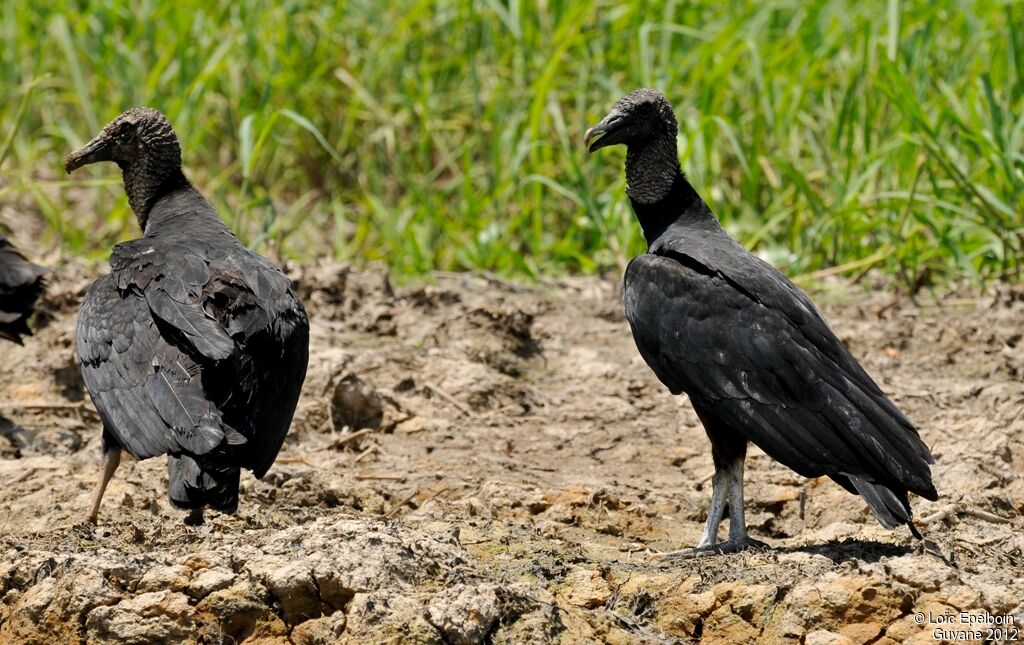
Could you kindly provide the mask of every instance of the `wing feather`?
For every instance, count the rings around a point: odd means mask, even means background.
[[[165,453],[173,445],[162,419],[145,391],[145,357],[160,351],[160,336],[154,325],[139,324],[137,319],[148,317],[148,307],[141,297],[121,298],[110,275],[96,280],[85,296],[78,317],[76,343],[83,379],[105,426],[121,446],[140,460]]]

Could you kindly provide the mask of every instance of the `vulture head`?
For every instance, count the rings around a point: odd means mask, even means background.
[[[584,141],[590,152],[613,145],[624,144],[628,147],[641,147],[655,140],[669,138],[674,142],[678,127],[672,108],[666,98],[656,90],[648,88],[641,88],[631,92],[619,100],[600,122],[586,131]]]
[[[156,109],[145,107],[137,107],[124,112],[105,126],[98,135],[84,146],[68,155],[65,161],[65,170],[69,173],[85,165],[105,161],[112,161],[118,164],[123,170],[134,166],[143,165],[176,169],[181,167],[181,150],[176,136],[168,120]]]
[[[157,110],[147,107],[137,107],[126,111],[106,125],[99,134],[84,146],[68,155],[65,161],[65,169],[69,173],[85,165],[105,161],[113,161],[120,167],[129,204],[136,215],[141,228],[145,230],[150,208],[161,196],[188,184],[181,170],[181,149],[176,135],[168,120]]]

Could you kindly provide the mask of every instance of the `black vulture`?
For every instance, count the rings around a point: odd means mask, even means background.
[[[669,102],[658,91],[643,88],[624,96],[601,122],[586,132],[584,139],[591,152],[615,144],[626,144],[627,193],[648,245],[648,252],[631,260],[624,275],[624,309],[640,354],[672,394],[686,392],[710,440],[715,468],[711,506],[699,546],[672,555],[736,552],[759,542],[748,537],[744,522],[743,469],[748,440],[785,466],[806,477],[828,476],[849,491],[862,496],[879,522],[890,529],[906,523],[915,537],[921,537],[913,524],[908,491],[930,500],[937,500],[929,466],[935,461],[910,421],[893,404],[838,339],[808,297],[774,267],[754,255],[729,236],[681,172],[676,149],[677,123]],[[717,543],[717,530],[727,507],[730,521],[728,541]]]
[[[110,259],[111,273],[95,280],[85,296],[78,316],[76,346],[83,379],[102,420],[105,469],[87,520],[94,523],[105,488],[118,465],[122,448],[138,459],[168,455],[169,498],[174,506],[192,510],[186,521],[200,524],[205,506],[230,514],[237,509],[240,467],[250,469],[258,479],[272,466],[290,426],[307,368],[309,328],[305,310],[281,270],[240,243],[207,200],[183,176],[179,141],[166,117],[151,108],[133,108],[110,122],[93,140],[67,157],[64,168],[69,172],[87,164],[112,160],[121,168],[127,197],[144,237],[115,245]]]
[[[48,272],[45,268],[30,262],[12,245],[4,235],[0,234],[0,337],[22,345],[21,335],[32,335],[27,322],[32,313],[35,302],[44,290],[43,276]]]

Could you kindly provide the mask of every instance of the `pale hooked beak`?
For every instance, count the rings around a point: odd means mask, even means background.
[[[618,143],[614,137],[614,133],[622,124],[622,117],[617,114],[609,114],[600,122],[586,131],[584,135],[584,143],[588,148],[591,153],[601,148]]]
[[[70,173],[82,166],[98,162],[111,160],[110,152],[111,148],[108,140],[101,135],[95,138],[91,141],[81,148],[71,153],[66,157],[64,166],[67,173]]]

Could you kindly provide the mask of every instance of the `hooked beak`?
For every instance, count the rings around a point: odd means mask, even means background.
[[[66,157],[65,164],[65,170],[69,174],[82,166],[98,162],[111,160],[111,147],[107,141],[101,136],[95,138],[80,149],[71,153]]]
[[[592,153],[601,148],[618,143],[614,136],[615,131],[620,127],[622,119],[618,114],[610,114],[596,125],[588,129],[584,135],[584,144],[588,146],[588,150]]]

